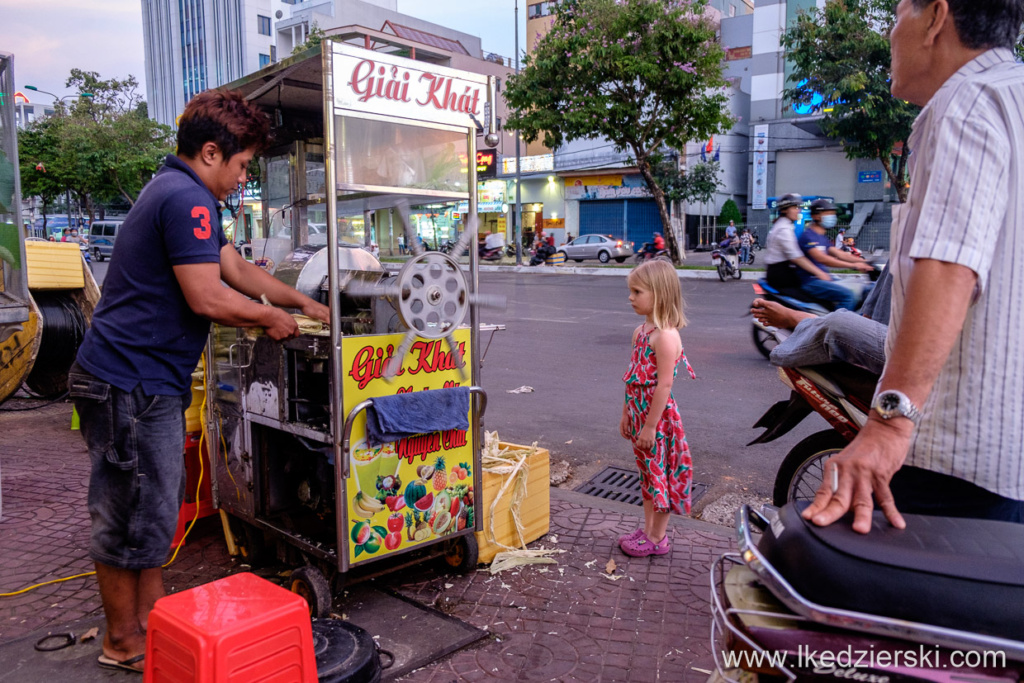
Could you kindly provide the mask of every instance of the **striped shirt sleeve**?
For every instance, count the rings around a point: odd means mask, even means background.
[[[995,252],[1000,242],[1007,206],[1009,140],[982,119],[948,116],[937,122],[932,137],[925,143],[932,145],[933,158],[928,177],[921,179],[925,184],[921,211],[909,256],[914,259],[930,259],[962,265],[978,274],[979,293],[984,290]]]

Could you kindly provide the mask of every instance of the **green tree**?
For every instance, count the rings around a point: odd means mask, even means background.
[[[19,133],[19,145],[22,149],[22,177],[25,184],[24,194],[41,196],[45,206],[66,191],[73,192],[92,219],[97,204],[122,198],[132,205],[144,185],[158,169],[165,155],[174,151],[172,129],[148,118],[146,107],[140,96],[135,78],[102,80],[97,73],[73,69],[65,85],[79,92],[91,93],[92,97],[82,97],[70,104],[59,103],[55,115],[38,121]]]
[[[577,139],[599,136],[609,139],[617,151],[630,153],[658,207],[670,251],[677,262],[682,253],[673,236],[665,193],[655,177],[654,167],[664,160],[666,148],[682,149],[689,140],[702,140],[734,124],[725,109],[727,84],[722,75],[723,52],[718,42],[715,29],[702,13],[706,0],[564,0],[556,6],[554,28],[538,43],[534,54],[526,57],[524,70],[509,79],[504,95],[512,111],[506,126],[520,131],[529,143],[542,137],[546,145],[553,148]]]
[[[887,35],[895,22],[895,2],[891,0],[828,0],[823,8],[801,13],[796,22],[785,34],[782,42],[794,67],[789,80],[794,86],[784,91],[785,98],[794,103],[814,104],[816,98],[823,97],[827,103],[820,126],[826,135],[840,140],[848,158],[876,159],[881,162],[901,202],[905,202],[909,188],[907,162],[910,150],[906,144],[913,122],[920,110],[917,106],[893,97],[890,92],[890,46]]]
[[[742,216],[736,203],[732,199],[728,199],[723,205],[719,218],[719,224],[726,225],[730,220],[739,225],[743,221]]]
[[[327,37],[324,31],[315,21],[311,26],[305,42],[295,46],[292,52],[292,56],[298,54],[313,47],[319,46],[323,40]]]

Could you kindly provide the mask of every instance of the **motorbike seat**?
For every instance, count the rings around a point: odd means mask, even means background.
[[[844,396],[856,402],[865,410],[869,409],[880,376],[848,363],[837,362],[829,364],[800,368],[796,369],[816,383],[832,391],[836,389]]]
[[[852,514],[824,529],[804,520],[799,514],[808,502],[784,505],[777,519],[758,541],[758,549],[800,596],[824,606],[923,623],[1024,642],[1024,525],[997,521],[904,514],[907,525],[905,531],[891,527],[880,510],[875,512],[871,534],[863,535],[852,531]]]

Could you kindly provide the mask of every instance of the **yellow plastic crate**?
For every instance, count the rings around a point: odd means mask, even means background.
[[[520,513],[525,543],[532,542],[547,534],[550,528],[550,456],[547,449],[538,448],[528,460],[527,494],[521,506]],[[479,562],[490,563],[503,548],[489,540],[490,516],[491,505],[504,483],[504,476],[483,472],[483,488],[480,507],[484,531],[475,533],[479,549]],[[513,488],[511,486],[499,502],[495,511],[494,528],[495,539],[506,546],[517,547],[518,541],[514,520],[508,506]],[[528,447],[500,442],[500,448],[526,448]]]
[[[25,241],[27,268],[29,290],[49,290],[80,289],[85,286],[84,267],[79,245],[75,243],[44,242],[40,241]]]

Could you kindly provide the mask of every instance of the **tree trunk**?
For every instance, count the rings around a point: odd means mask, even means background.
[[[904,150],[896,169],[893,168],[890,157],[884,154],[880,155],[879,159],[883,166],[892,185],[896,188],[898,197],[900,203],[906,203],[909,189],[909,184],[905,181],[906,171],[906,146],[904,146]]]
[[[657,205],[663,228],[663,234],[672,260],[677,265],[681,263],[681,248],[676,242],[664,192],[655,179],[651,170],[649,161],[646,157],[636,153],[637,166],[648,187]]]

